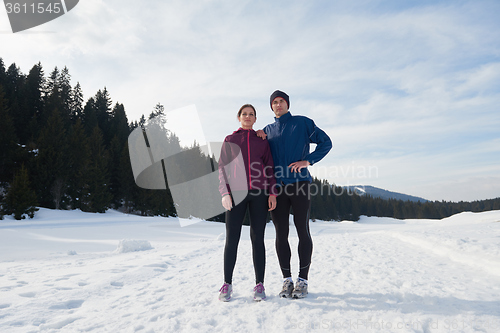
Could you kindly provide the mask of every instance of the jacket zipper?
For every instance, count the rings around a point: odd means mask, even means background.
[[[249,144],[250,136],[250,130],[247,130],[247,140],[248,158],[248,164],[249,184],[249,188],[250,190],[252,189],[251,182],[252,184],[251,175],[251,170],[250,165],[251,167],[250,156],[250,142]]]

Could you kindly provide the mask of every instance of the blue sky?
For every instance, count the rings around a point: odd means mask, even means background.
[[[7,66],[15,62],[25,74],[34,64],[41,62],[47,75],[56,66],[69,68],[74,84],[79,81],[87,98],[106,86],[113,100],[124,104],[129,120],[137,120],[141,114],[149,114],[158,101],[169,111],[195,103],[207,141],[220,141],[239,126],[234,115],[242,104],[251,103],[257,107],[257,129],[275,120],[269,106],[269,95],[277,88],[290,94],[291,113],[309,116],[331,136],[334,147],[326,158],[311,169],[314,174],[339,185],[365,184],[435,200],[474,200],[500,197],[500,3],[493,1],[244,1],[211,0],[191,2],[178,0],[138,2],[126,0],[82,0],[71,12],[51,22],[24,32],[11,34],[6,12],[0,10],[0,55]]]

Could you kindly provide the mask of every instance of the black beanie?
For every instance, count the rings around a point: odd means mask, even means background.
[[[283,98],[286,101],[288,109],[290,108],[289,96],[285,93],[279,90],[277,90],[273,92],[270,98],[270,102],[271,108],[272,110],[272,104],[274,100],[275,99],[279,97]]]

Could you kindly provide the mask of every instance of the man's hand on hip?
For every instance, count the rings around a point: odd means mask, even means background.
[[[299,161],[292,163],[288,166],[290,167],[292,172],[300,172],[303,168],[307,168],[310,164],[309,161]]]

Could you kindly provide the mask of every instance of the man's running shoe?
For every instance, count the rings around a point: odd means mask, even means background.
[[[308,285],[307,280],[300,278],[298,278],[294,288],[292,292],[292,297],[295,298],[303,298],[307,296],[308,292]]]
[[[230,300],[232,295],[232,285],[230,284],[224,283],[222,287],[220,289],[219,300],[222,301],[226,302]]]
[[[254,288],[254,301],[259,301],[264,300],[266,299],[265,290],[265,289],[262,283],[258,283]]]
[[[292,296],[292,292],[294,288],[293,282],[291,279],[287,278],[284,281],[283,285],[282,290],[279,294],[279,297],[284,298],[291,298]]]

